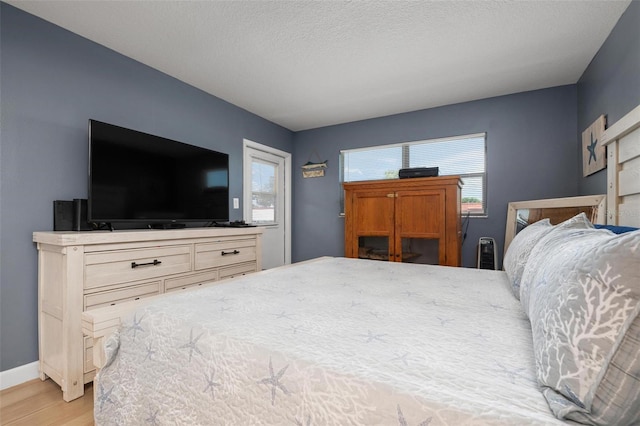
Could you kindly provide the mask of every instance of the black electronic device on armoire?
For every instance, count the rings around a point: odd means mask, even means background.
[[[497,252],[494,238],[486,237],[481,237],[478,244],[477,265],[477,269],[484,269],[497,270]]]

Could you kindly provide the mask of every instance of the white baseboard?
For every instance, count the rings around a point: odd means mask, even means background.
[[[36,361],[29,364],[27,364],[8,370],[0,372],[0,391],[10,387],[15,386],[34,379],[39,378],[39,362]]]

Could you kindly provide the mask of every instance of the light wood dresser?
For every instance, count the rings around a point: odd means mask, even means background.
[[[83,311],[201,285],[261,270],[261,250],[262,228],[249,227],[245,228],[193,228],[166,230],[97,231],[87,232],[33,232],[33,241],[37,243],[38,255],[39,367],[41,380],[49,377],[62,387],[64,401],[70,401],[83,395],[85,383],[92,381],[95,374],[92,359],[92,340],[82,334],[81,315]]]

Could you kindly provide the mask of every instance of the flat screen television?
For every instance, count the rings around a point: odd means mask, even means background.
[[[129,223],[157,226],[190,222],[224,222],[229,220],[228,154],[125,128],[91,119],[89,123],[89,174],[88,197],[88,221],[95,223]]]

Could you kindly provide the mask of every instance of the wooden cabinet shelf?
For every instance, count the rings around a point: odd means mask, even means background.
[[[356,182],[344,183],[345,197],[345,256],[379,260],[461,266],[461,181],[458,175],[438,177]]]
[[[33,240],[38,247],[39,354],[40,379],[49,377],[62,387],[64,401],[70,401],[83,395],[85,383],[92,381],[95,373],[92,360],[93,340],[82,334],[81,314],[85,311],[197,286],[209,285],[224,279],[262,270],[261,244],[262,228],[188,228],[179,230],[155,230],[72,232],[33,232]]]

